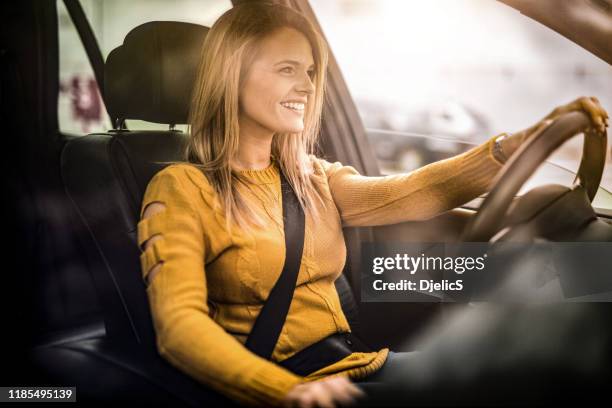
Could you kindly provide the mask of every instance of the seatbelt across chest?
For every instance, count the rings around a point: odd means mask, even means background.
[[[271,291],[268,298],[256,320],[245,344],[246,348],[266,359],[270,360],[288,313],[295,289],[303,251],[305,228],[305,215],[292,188],[286,179],[282,171],[280,171],[284,229],[286,253],[284,265],[280,276]],[[336,332],[311,345],[282,361],[277,363],[298,375],[305,376],[335,362],[339,361],[355,352],[371,352],[371,348],[351,332]]]
[[[271,291],[253,326],[245,345],[250,350],[263,358],[270,359],[287,316],[296,284],[303,251],[305,227],[305,216],[302,208],[291,186],[286,179],[282,171],[280,171],[282,204],[283,212],[283,224],[286,250],[284,265],[280,276]]]

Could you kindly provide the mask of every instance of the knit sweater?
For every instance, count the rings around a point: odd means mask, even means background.
[[[155,240],[140,255],[143,279],[157,262],[164,262],[147,289],[158,351],[172,365],[199,381],[237,401],[250,405],[277,406],[290,389],[299,383],[339,375],[360,379],[378,370],[385,362],[389,349],[354,353],[305,377],[299,376],[275,364],[334,332],[351,332],[333,282],[343,271],[346,250],[342,226],[372,226],[428,219],[465,203],[487,191],[493,178],[502,165],[492,154],[493,137],[484,143],[456,156],[430,164],[409,173],[374,177],[361,176],[353,167],[311,156],[315,182],[323,188],[325,206],[317,204],[321,219],[306,217],[304,249],[292,303],[270,361],[255,355],[243,345],[283,266],[284,260],[284,241],[279,166],[275,160],[266,169],[241,171],[253,184],[238,187],[248,203],[260,209],[269,218],[269,228],[227,233],[218,195],[203,173],[188,163],[171,164],[156,174],[148,184],[142,204],[138,226],[138,242],[142,249],[146,240],[157,234],[164,238]],[[142,219],[146,206],[155,201],[165,203],[165,210]]]

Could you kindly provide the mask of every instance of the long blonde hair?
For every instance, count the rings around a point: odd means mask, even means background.
[[[321,193],[311,178],[313,170],[308,154],[314,154],[319,132],[325,89],[328,52],[323,39],[306,17],[291,8],[278,4],[255,2],[245,2],[225,12],[212,26],[205,37],[198,74],[193,93],[189,120],[190,136],[185,152],[186,160],[201,170],[220,196],[227,222],[227,228],[231,231],[232,219],[239,227],[248,229],[250,225],[265,226],[261,217],[248,206],[237,189],[238,183],[248,183],[240,173],[232,169],[230,161],[238,151],[239,137],[239,93],[248,69],[255,56],[259,40],[282,27],[294,28],[304,34],[311,46],[315,67],[313,79],[315,90],[309,99],[304,116],[304,130],[297,134],[275,134],[272,143],[272,154],[294,190],[305,213],[313,217],[317,216],[315,200],[322,202]]]

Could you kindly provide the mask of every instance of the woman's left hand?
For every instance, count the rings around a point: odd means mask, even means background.
[[[581,97],[565,105],[562,105],[556,108],[536,124],[524,130],[515,133],[501,141],[502,149],[508,159],[519,147],[524,141],[541,132],[557,118],[564,114],[575,111],[581,111],[586,113],[591,119],[591,125],[582,131],[589,132],[596,132],[604,134],[609,124],[609,116],[596,97]]]

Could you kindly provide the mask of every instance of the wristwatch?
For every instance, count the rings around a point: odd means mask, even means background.
[[[503,140],[510,136],[510,134],[506,133],[502,133],[495,138],[494,143],[493,150],[493,154],[497,160],[501,162],[501,163],[505,163],[506,162],[508,158],[505,154],[503,150],[502,143]]]

